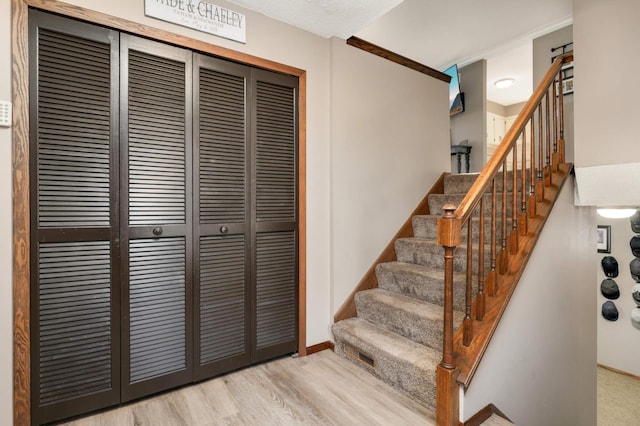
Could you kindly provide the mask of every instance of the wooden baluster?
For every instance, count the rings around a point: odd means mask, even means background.
[[[551,128],[550,109],[549,90],[546,91],[545,98],[545,109],[546,119],[545,123],[546,137],[546,160],[544,170],[544,178],[545,186],[551,186],[552,179],[551,160]]]
[[[530,183],[528,206],[528,211],[529,217],[534,217],[537,215],[535,195],[535,183],[536,179],[535,174],[535,143],[536,139],[535,124],[534,116],[532,115],[530,122],[531,133],[530,144],[530,174],[529,185]]]
[[[505,274],[507,270],[508,259],[507,242],[507,173],[506,158],[502,165],[502,201],[501,216],[502,222],[501,231],[501,249],[499,257],[498,270],[500,274]]]
[[[527,151],[526,136],[526,125],[522,132],[522,158],[521,181],[521,208],[519,224],[520,235],[527,235],[528,231],[527,208],[527,160],[526,155]]]
[[[471,216],[468,221],[467,226],[467,238],[466,269],[465,309],[465,316],[463,322],[463,345],[468,347],[472,339],[472,330],[471,311],[472,295],[473,291],[472,287],[473,263],[472,259],[473,251],[473,237],[472,233],[473,229],[473,216]]]
[[[486,284],[486,291],[489,296],[495,296],[497,291],[497,276],[496,272],[497,254],[497,243],[496,202],[497,198],[496,177],[492,181],[491,211],[491,220],[490,263],[490,270],[487,277]]]
[[[444,206],[444,216],[438,219],[438,244],[444,247],[444,315],[443,338],[443,357],[436,370],[436,385],[438,390],[436,398],[436,421],[438,425],[457,425],[459,414],[459,392],[458,385],[456,380],[459,372],[456,368],[454,356],[453,339],[453,265],[455,248],[461,244],[461,223],[454,217],[455,206],[448,204]]]
[[[517,139],[513,146],[512,159],[512,200],[511,231],[509,239],[509,248],[510,254],[515,255],[518,250],[518,211],[517,207],[518,201],[518,189],[517,180],[518,176],[517,149]]]
[[[558,117],[557,94],[557,89],[556,85],[555,80],[552,84],[552,100],[553,98],[552,107],[553,135],[553,141],[554,141],[552,157],[552,168],[553,172],[559,172],[559,162],[558,141]]]
[[[558,75],[558,97],[559,115],[560,137],[558,143],[559,163],[565,163],[565,151],[564,128],[564,105],[563,82],[563,74],[562,69]]]
[[[544,161],[543,150],[544,146],[543,133],[543,126],[542,103],[538,107],[538,149],[537,166],[536,189],[536,201],[540,202],[544,201],[544,178],[543,173]]]
[[[478,270],[478,290],[476,308],[476,317],[480,322],[484,317],[485,309],[484,286],[484,275],[485,271],[484,264],[485,251],[484,244],[485,239],[484,232],[485,221],[484,196],[480,200],[480,204],[479,209],[480,213],[479,222],[479,235]]]

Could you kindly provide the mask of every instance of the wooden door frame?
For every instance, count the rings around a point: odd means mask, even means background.
[[[268,60],[141,24],[54,0],[11,0],[12,10],[11,22],[12,54],[12,97],[13,107],[12,140],[13,196],[13,373],[13,416],[15,425],[31,425],[30,316],[30,226],[29,107],[28,34],[28,8],[32,7],[172,44],[253,66],[295,76],[299,79],[298,111],[299,115],[298,138],[299,147],[298,158],[298,260],[299,266],[298,281],[298,353],[303,357],[306,353],[306,71]]]

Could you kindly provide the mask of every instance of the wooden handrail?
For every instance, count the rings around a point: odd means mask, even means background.
[[[438,244],[444,247],[444,301],[443,356],[436,373],[437,396],[436,419],[438,425],[458,425],[459,385],[468,386],[494,332],[559,191],[571,167],[564,163],[564,131],[563,64],[573,61],[572,51],[556,59],[544,76],[472,186],[458,206],[445,205],[443,215],[438,221]],[[463,323],[454,338],[453,309],[454,258],[462,240],[463,226],[467,226],[466,269],[466,285],[459,290],[465,291],[465,314]],[[485,255],[485,212],[491,222],[490,255]],[[478,271],[477,292],[474,298],[472,280],[474,270]],[[474,242],[474,226],[479,226],[478,240]],[[491,193],[490,205],[485,205],[485,194]],[[485,261],[489,267],[485,277]],[[508,180],[509,166],[512,174]]]
[[[479,202],[480,196],[486,192],[491,181],[499,171],[501,166],[507,157],[510,150],[516,142],[518,136],[522,131],[542,100],[555,77],[560,71],[562,64],[573,61],[573,53],[571,52],[557,58],[546,73],[529,100],[522,109],[512,125],[505,135],[502,142],[496,149],[494,153],[481,172],[474,184],[455,211],[455,217],[465,223],[469,220],[469,217]]]

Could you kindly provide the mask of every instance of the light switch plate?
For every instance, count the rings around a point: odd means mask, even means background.
[[[0,127],[11,127],[12,119],[12,106],[11,102],[7,101],[0,101]]]

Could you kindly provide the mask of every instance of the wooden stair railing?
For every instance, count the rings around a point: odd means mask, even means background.
[[[436,405],[436,421],[439,426],[459,425],[459,386],[467,387],[484,353],[513,292],[561,187],[572,168],[565,163],[564,118],[564,98],[562,66],[573,61],[573,53],[569,52],[555,60],[463,200],[459,206],[445,205],[443,216],[438,219],[438,244],[444,247],[445,275],[443,356],[436,373],[437,392]],[[466,261],[465,318],[454,337],[453,309],[454,264]],[[465,230],[467,235],[466,252],[460,252],[463,236]],[[473,294],[473,276],[477,276],[476,294]],[[490,225],[485,236],[485,220],[490,220]],[[455,256],[464,257],[456,262]]]

